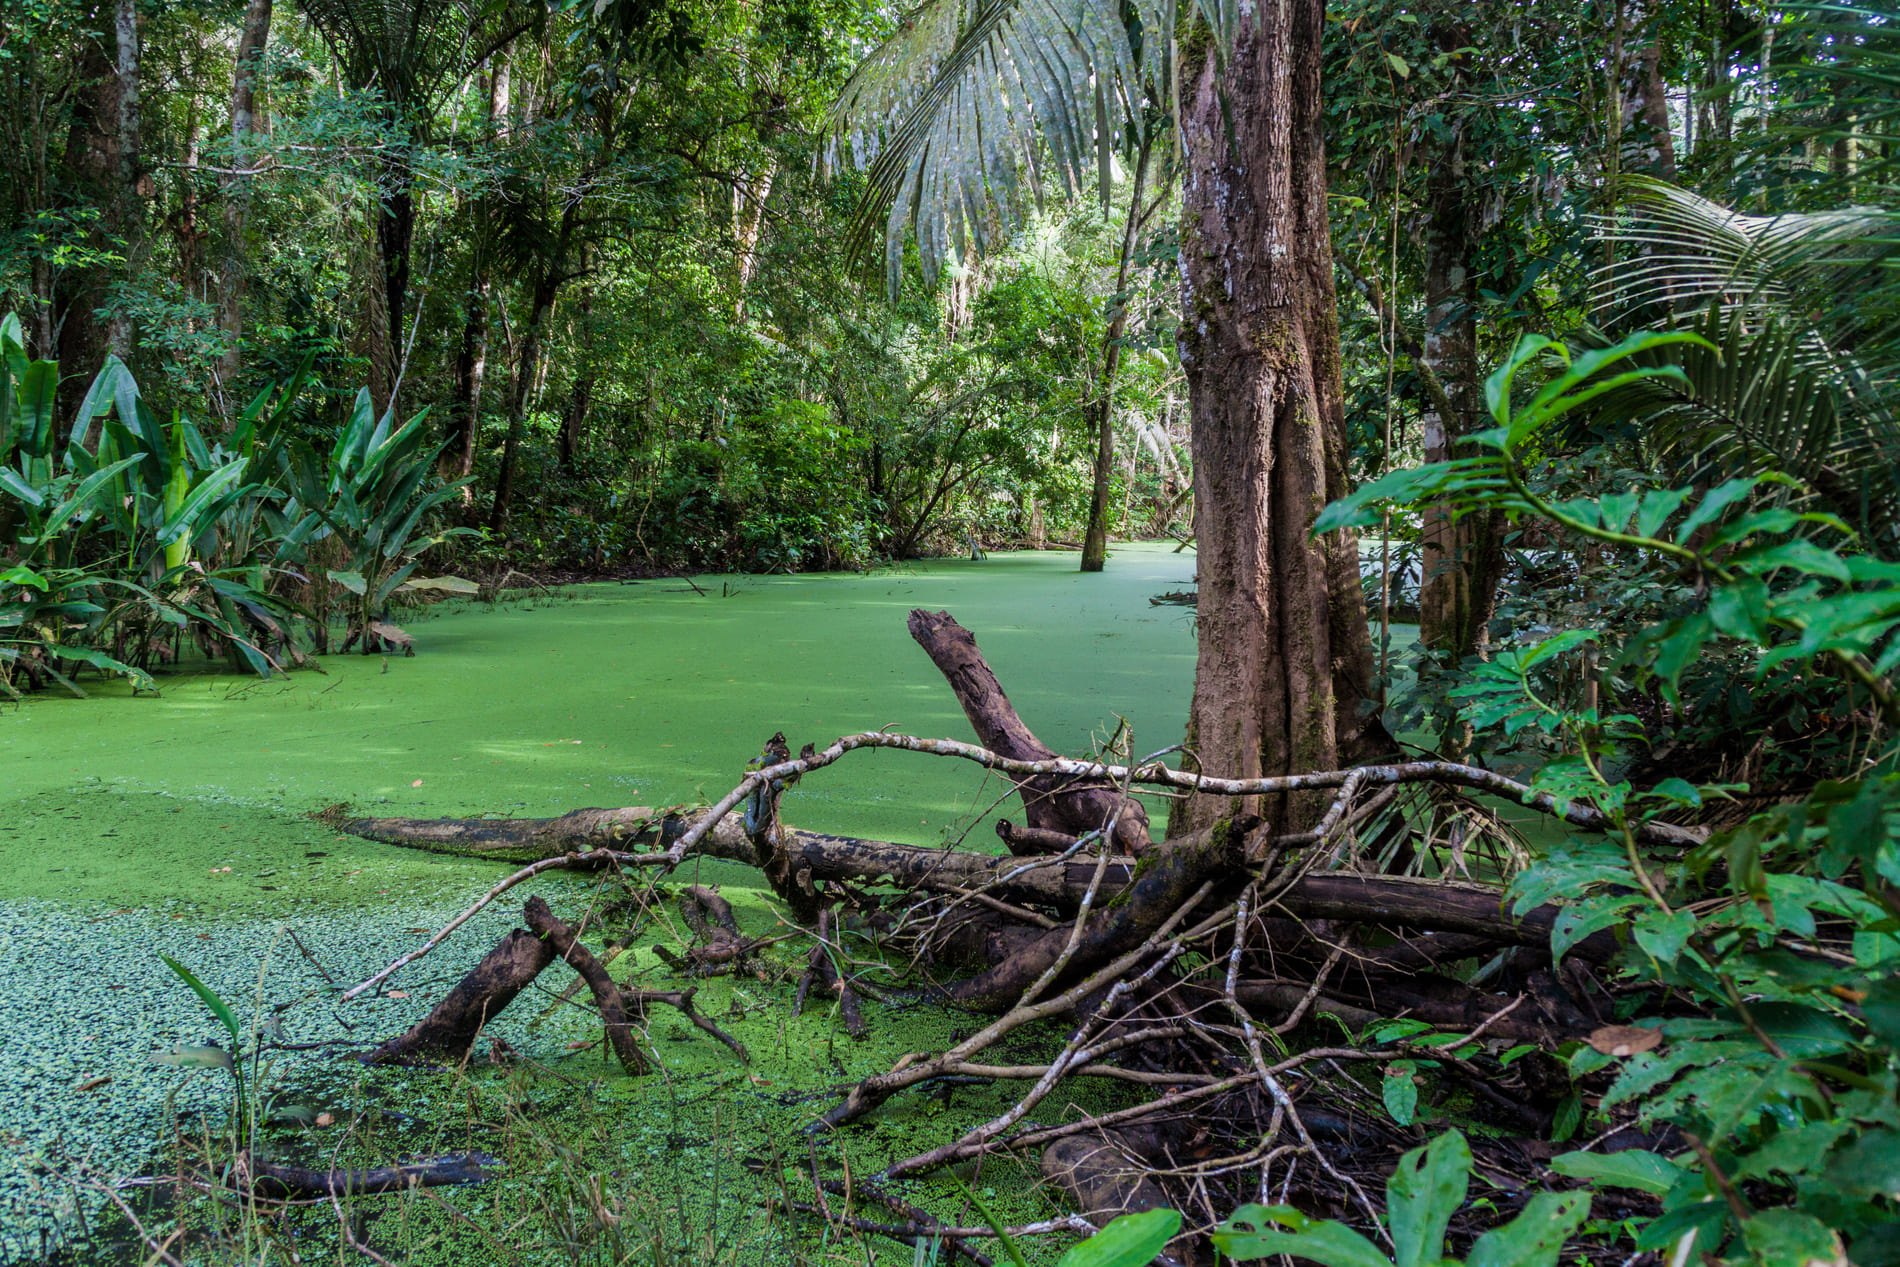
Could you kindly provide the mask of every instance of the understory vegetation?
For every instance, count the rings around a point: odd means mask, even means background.
[[[368,977],[308,985],[348,1033],[292,1045],[275,1005],[239,1006],[168,957],[219,1036],[154,1058],[231,1082],[215,1107],[177,1112],[147,1174],[48,1165],[62,1236],[43,1262],[804,1262],[1485,1264],[1900,1265],[1900,137],[1900,15],[1881,5],[1558,3],[1510,11],[1384,0],[884,7],[833,0],[455,0],[41,0],[0,5],[8,165],[0,184],[0,698],[18,709],[111,678],[153,695],[193,666],[275,678],[341,653],[413,654],[405,610],[559,580],[861,570],[916,558],[1055,546],[1102,570],[1111,538],[1176,541],[1199,583],[1151,601],[1194,605],[1199,661],[1185,742],[1147,751],[1119,727],[1073,758],[1047,748],[953,613],[912,610],[908,622],[977,742],[878,731],[795,735],[761,714],[758,756],[721,786],[553,818],[404,819],[304,805],[334,831],[469,860],[466,907]],[[1005,781],[998,847],[947,831],[937,846],[836,835],[809,791],[865,749],[971,762]],[[822,1008],[855,1052],[824,1085],[775,1087],[748,1047]],[[431,954],[433,1010],[399,1035],[342,1023]],[[351,1090],[295,1098],[270,1081],[272,1060],[315,1049],[369,1065]],[[559,975],[557,1010],[599,1069],[554,1064],[518,1014]],[[709,1063],[690,1104],[654,1048],[677,1035]],[[908,1011],[930,1016],[924,1051],[877,1030]],[[744,1096],[773,1099],[770,1128],[721,1119]],[[652,1165],[605,1165],[635,1124]],[[524,926],[474,946],[505,902]],[[719,859],[727,895],[685,868]]]

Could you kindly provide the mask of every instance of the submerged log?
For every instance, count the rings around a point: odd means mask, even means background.
[[[269,1201],[314,1197],[340,1197],[408,1191],[416,1188],[480,1183],[493,1173],[483,1167],[494,1159],[473,1155],[450,1155],[427,1162],[363,1169],[318,1170],[264,1161],[247,1151],[239,1154],[232,1172],[233,1184]]]
[[[475,1040],[487,1021],[507,1006],[555,957],[554,947],[525,929],[515,929],[500,941],[429,1014],[408,1031],[364,1056],[367,1063],[411,1063],[441,1059],[454,1063],[466,1059]]]
[[[974,637],[946,612],[913,611],[908,620],[909,631],[947,680],[984,747],[1003,756],[1030,761],[1046,760],[1059,755],[1042,743],[1021,719],[978,649]],[[1146,811],[1139,801],[1110,784],[1062,775],[1010,776],[1022,798],[1028,827],[1076,837],[1114,823],[1112,837],[1117,853],[1138,855],[1152,845]]]

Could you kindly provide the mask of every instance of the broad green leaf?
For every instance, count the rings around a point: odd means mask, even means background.
[[[1396,1267],[1428,1267],[1439,1260],[1449,1222],[1466,1201],[1472,1157],[1467,1141],[1455,1128],[1442,1133],[1427,1146],[1405,1153],[1388,1181],[1388,1226],[1394,1243]],[[1391,1108],[1394,1075],[1389,1068],[1386,1079],[1386,1104]],[[1404,1081],[1411,1086],[1411,1062],[1394,1062],[1393,1069],[1405,1064]],[[1410,1104],[1402,1124],[1409,1124]],[[1411,1089],[1412,1104],[1416,1102],[1416,1088]]]
[[[1557,1193],[1537,1193],[1511,1223],[1486,1233],[1475,1242],[1466,1260],[1466,1267],[1555,1267],[1567,1239],[1577,1231],[1589,1213],[1591,1198],[1588,1192]]]
[[[1809,1215],[1791,1209],[1777,1208],[1760,1211],[1743,1224],[1744,1241],[1759,1263],[1796,1265],[1844,1263],[1847,1258],[1839,1236],[1826,1225]]]
[[[1560,1155],[1551,1161],[1550,1167],[1555,1173],[1601,1185],[1634,1189],[1660,1196],[1667,1194],[1687,1171],[1655,1153],[1633,1149],[1609,1153],[1571,1152]]]
[[[1761,481],[1751,478],[1738,478],[1727,481],[1706,494],[1678,527],[1675,539],[1677,543],[1686,543],[1697,529],[1717,519],[1726,509],[1752,492]]]
[[[1241,1262],[1290,1253],[1320,1263],[1324,1267],[1393,1267],[1393,1262],[1363,1236],[1340,1223],[1316,1221],[1289,1207],[1265,1207],[1250,1204],[1239,1209],[1209,1235],[1218,1250],[1227,1257]],[[1292,1230],[1282,1231],[1272,1225],[1280,1224]]]
[[[23,566],[12,566],[0,571],[0,583],[36,588],[43,592],[49,591],[49,584],[45,578],[31,568]]]
[[[330,569],[325,573],[331,581],[343,586],[347,591],[363,596],[367,591],[367,582],[360,573],[336,569]]]
[[[1092,1236],[1070,1248],[1058,1262],[1057,1267],[1147,1267],[1181,1228],[1181,1214],[1171,1209],[1155,1209],[1119,1216]]]
[[[1687,910],[1678,910],[1668,915],[1654,914],[1638,920],[1633,926],[1632,935],[1637,945],[1656,960],[1666,963],[1674,961],[1682,952],[1688,940],[1697,931],[1697,922],[1693,913]]]

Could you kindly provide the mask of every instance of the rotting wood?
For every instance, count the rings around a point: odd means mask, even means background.
[[[650,1071],[650,1065],[633,1040],[632,1029],[619,988],[588,949],[579,943],[571,929],[555,917],[542,897],[535,896],[528,899],[524,913],[530,928],[548,943],[555,955],[571,965],[588,984],[600,1013],[609,1042],[623,1067],[630,1076],[642,1076]]]
[[[318,1170],[264,1161],[248,1151],[239,1154],[232,1171],[233,1184],[267,1200],[288,1200],[318,1196],[336,1197],[400,1192],[422,1187],[460,1185],[484,1181],[492,1176],[492,1160],[473,1155],[451,1155],[428,1162],[362,1169]]]

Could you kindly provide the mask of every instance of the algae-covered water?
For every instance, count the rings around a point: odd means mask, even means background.
[[[468,924],[454,941],[393,980],[391,994],[338,1007],[335,992],[411,948],[506,869],[337,836],[305,815],[340,802],[377,815],[547,815],[586,805],[670,804],[723,794],[774,730],[799,744],[875,727],[969,738],[957,702],[904,628],[910,608],[948,609],[971,630],[1028,724],[1056,749],[1081,753],[1127,719],[1137,755],[1179,740],[1195,650],[1188,613],[1147,599],[1192,582],[1193,558],[1159,545],[1120,548],[1103,575],[1078,575],[1073,554],[1020,554],[843,576],[705,578],[580,587],[548,600],[444,610],[413,622],[416,658],[327,657],[324,670],[269,682],[214,673],[172,675],[156,699],[101,685],[87,701],[42,696],[0,714],[0,1152],[0,1262],[33,1261],[59,1242],[110,1261],[57,1176],[82,1159],[103,1173],[130,1174],[160,1162],[169,1122],[198,1113],[220,1122],[230,1099],[225,1074],[152,1064],[154,1049],[219,1041],[219,1024],[158,957],[184,962],[246,1017],[272,1020],[281,1042],[373,1044],[405,1028],[519,918],[519,899],[540,891],[570,920],[594,899],[589,880],[546,876]],[[459,1146],[503,1155],[505,1179],[414,1202],[373,1224],[373,1242],[411,1262],[576,1261],[532,1214],[569,1176],[603,1175],[597,1224],[646,1247],[628,1261],[785,1261],[793,1226],[758,1209],[787,1164],[810,1168],[804,1125],[830,1105],[825,1089],[886,1067],[905,1051],[940,1050],[969,1019],[923,1009],[870,1009],[871,1036],[852,1042],[827,1001],[789,1018],[790,982],[747,977],[705,982],[699,1001],[752,1050],[749,1066],[663,1011],[649,1025],[662,1073],[634,1082],[569,1046],[599,1033],[585,1012],[526,995],[490,1030],[523,1057],[511,1074],[473,1068],[465,1078],[363,1069],[327,1050],[273,1052],[264,1071],[272,1150],[314,1165],[325,1150],[367,1162]],[[858,753],[800,783],[784,804],[788,821],[827,831],[931,844],[967,832],[984,847],[1001,789],[970,764],[895,753]],[[895,1101],[870,1122],[817,1145],[822,1168],[872,1170],[1006,1106],[1010,1089],[957,1088],[954,1094]],[[1055,1211],[1026,1175],[1005,1170],[972,1177],[1012,1221]],[[777,916],[742,869],[704,863],[697,878],[724,882],[749,932],[769,932]],[[650,985],[673,983],[647,946],[677,937],[665,918],[644,926],[630,962]],[[1045,1106],[1047,1120],[1116,1101],[1088,1089]],[[523,1230],[507,1253],[469,1228],[519,1217]],[[918,1184],[914,1200],[965,1211],[955,1191]],[[864,1260],[869,1243],[817,1248]]]

